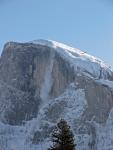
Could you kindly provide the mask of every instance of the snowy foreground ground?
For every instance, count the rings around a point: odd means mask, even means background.
[[[68,99],[68,97],[71,97],[69,103],[67,103],[68,107],[66,107],[64,112],[61,117],[66,119],[71,126],[72,129],[74,129],[73,123],[74,117],[74,116],[79,117],[81,117],[80,116],[87,105],[87,104],[84,98],[84,94],[83,90],[79,90],[76,92],[73,91],[73,87],[70,88],[72,89],[67,90],[63,95],[54,100],[54,102],[46,104],[40,111],[38,117],[28,122],[26,122],[26,124],[22,126],[14,126],[6,125],[2,123],[0,123],[0,136],[1,134],[0,141],[0,145],[2,148],[2,150],[47,150],[47,149],[51,144],[50,139],[44,139],[44,141],[43,142],[39,142],[39,144],[37,145],[32,144],[33,133],[38,130],[39,131],[43,130],[42,129],[41,126],[43,126],[45,124],[47,124],[47,126],[53,126],[54,124],[47,120],[44,120],[46,111],[50,105],[56,105],[63,101],[64,99]],[[112,110],[107,121],[106,125],[100,125],[92,121],[91,123],[95,126],[96,130],[96,144],[97,146],[95,150],[112,150],[113,148],[113,143],[112,145],[113,139],[113,110]],[[92,137],[86,134],[81,135],[77,134],[76,133],[75,138],[78,144],[77,147],[78,150],[83,150],[87,149],[88,145],[88,141],[91,140]],[[75,101],[76,97],[80,96],[78,97],[80,97],[79,101]],[[81,143],[80,137],[84,138],[83,139],[82,142],[84,143]],[[68,112],[65,116],[65,111]],[[76,110],[73,108],[77,107],[77,109]]]

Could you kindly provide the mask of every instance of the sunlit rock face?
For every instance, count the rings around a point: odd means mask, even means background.
[[[107,150],[113,147],[107,142],[106,137],[105,130],[112,130],[112,125],[110,118],[113,106],[113,90],[112,86],[113,80],[113,73],[110,67],[108,66],[102,61],[77,49],[71,48],[60,43],[54,42],[55,41],[38,40],[38,41],[26,43],[22,43],[10,42],[5,45],[0,59],[0,118],[1,124],[0,133],[4,130],[2,146],[5,150],[15,147],[16,150],[23,150],[24,148],[34,150],[34,146],[40,149],[40,142],[43,142],[43,150],[47,149],[46,141],[55,125],[60,118],[65,118],[70,125],[76,137],[77,145],[77,149],[84,150],[88,149],[90,150]],[[18,134],[16,145],[10,140],[6,138],[9,130],[13,130],[13,135]],[[100,140],[101,137],[103,137],[103,141],[106,141],[104,148],[102,149],[102,144]],[[113,141],[113,137],[109,136],[109,141]],[[6,140],[8,141],[7,144],[8,145],[4,144]],[[100,133],[103,128],[103,135]],[[18,148],[18,144],[23,146]],[[15,127],[19,124],[18,128]],[[21,135],[23,137],[21,140]]]

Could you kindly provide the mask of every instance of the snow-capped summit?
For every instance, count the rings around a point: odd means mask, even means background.
[[[76,48],[74,48],[70,46],[66,45],[62,43],[51,40],[50,40],[38,39],[40,40],[36,40],[32,41],[32,43],[37,44],[48,46],[56,49],[56,51],[60,52],[60,50],[65,52],[64,53],[68,52],[72,54],[74,57],[78,57],[84,60],[85,60],[98,63],[101,65],[105,66],[109,68],[110,68],[110,66],[106,64],[105,63],[105,62],[100,59],[88,54],[87,53]],[[60,49],[59,51],[57,50]]]
[[[71,65],[74,66],[75,70],[78,69],[84,73],[88,75],[92,75],[93,77],[98,79],[100,78],[107,79],[108,76],[112,76],[113,75],[113,71],[110,66],[100,59],[90,55],[85,52],[84,52],[80,50],[66,45],[55,41],[49,40],[45,40],[41,39],[39,40],[35,40],[29,43],[37,44],[50,47],[52,48],[62,56],[60,57],[63,57],[66,61],[70,62]]]

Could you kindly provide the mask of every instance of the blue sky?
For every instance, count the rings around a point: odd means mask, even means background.
[[[80,49],[103,59],[107,62],[113,66],[113,0],[0,0],[0,50],[2,51],[4,43],[8,41],[19,41],[21,42],[34,40],[42,38],[43,39],[49,39],[59,41]]]

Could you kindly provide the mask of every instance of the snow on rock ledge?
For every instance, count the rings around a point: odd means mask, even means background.
[[[76,70],[78,70],[84,73],[84,74],[89,76],[90,75],[94,77],[94,78],[101,79],[101,78],[104,79],[108,79],[110,76],[110,80],[112,80],[113,80],[113,71],[110,66],[105,63],[105,62],[100,59],[90,55],[85,52],[84,52],[80,50],[66,45],[55,41],[49,40],[45,40],[41,39],[39,40],[35,40],[30,42],[30,43],[37,44],[50,47],[56,50],[61,56],[62,57],[69,62],[70,62],[71,65],[75,67],[73,68]],[[111,78],[112,75],[112,79]]]

